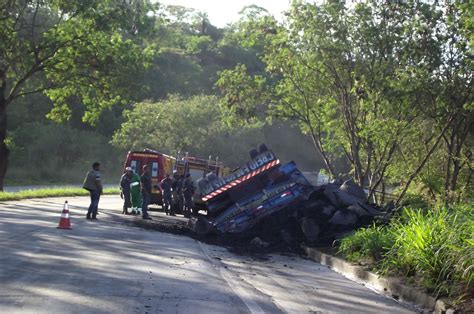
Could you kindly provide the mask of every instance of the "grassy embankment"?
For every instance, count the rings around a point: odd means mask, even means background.
[[[394,218],[387,225],[376,225],[356,231],[353,235],[343,238],[338,244],[338,252],[350,261],[360,263],[381,274],[405,277],[408,283],[418,286],[435,297],[448,297],[455,303],[472,300],[474,293],[474,203],[455,206],[451,208],[440,207],[428,209],[404,208],[400,215]]]
[[[88,196],[89,192],[81,188],[53,188],[51,189],[25,190],[18,192],[0,192],[0,201],[5,201],[20,200],[34,198],[59,197],[74,196]],[[104,188],[104,194],[109,195],[119,194],[120,192],[118,188]]]

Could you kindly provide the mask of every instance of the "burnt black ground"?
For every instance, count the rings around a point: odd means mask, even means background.
[[[291,253],[302,254],[301,244],[304,244],[304,238],[301,232],[297,221],[286,218],[283,223],[276,218],[268,219],[257,225],[244,233],[236,234],[217,234],[199,235],[192,231],[190,220],[180,215],[176,216],[166,216],[161,213],[152,215],[153,220],[145,220],[138,217],[123,216],[124,223],[137,227],[152,230],[191,237],[192,238],[205,243],[224,247],[233,253],[245,255],[260,256],[261,258],[266,254],[278,252],[281,253]],[[250,242],[257,237],[263,241],[263,245],[255,245]],[[332,240],[324,241],[323,238],[320,244],[331,244]]]

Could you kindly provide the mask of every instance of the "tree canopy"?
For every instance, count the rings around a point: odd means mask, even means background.
[[[472,169],[469,165],[472,161],[472,118],[472,70],[467,37],[463,33],[462,14],[459,6],[453,4],[437,5],[415,2],[383,4],[359,3],[354,6],[331,2],[321,5],[295,1],[287,15],[287,20],[280,23],[268,17],[260,17],[247,24],[245,45],[263,45],[263,52],[260,57],[267,67],[264,74],[248,74],[244,64],[223,72],[217,83],[224,95],[224,100],[243,121],[256,117],[256,110],[261,112],[263,103],[267,115],[286,118],[299,123],[302,132],[309,135],[324,161],[327,172],[334,177],[352,177],[359,185],[369,187],[370,195],[375,197],[375,191],[386,186],[402,183],[400,200],[412,182],[428,169],[427,164],[437,167],[436,175],[441,177],[444,170],[446,199],[457,190],[459,175],[464,172],[464,181],[469,185]],[[342,158],[350,165],[350,171],[345,173],[335,167],[335,162]],[[448,162],[436,165],[435,154],[444,155]]]
[[[223,161],[236,166],[247,159],[247,152],[260,142],[266,142],[285,160],[294,159],[306,170],[322,169],[336,179],[352,179],[369,190],[372,201],[383,202],[378,191],[392,191],[401,198],[413,192],[435,201],[451,202],[472,197],[473,98],[472,67],[473,28],[472,3],[432,3],[411,1],[381,4],[361,2],[349,5],[333,1],[317,4],[306,1],[293,1],[284,18],[278,21],[260,6],[243,7],[240,20],[223,28],[214,27],[205,13],[180,6],[167,6],[146,1],[1,1],[0,14],[1,133],[2,137],[0,152],[5,156],[8,146],[12,152],[13,177],[26,177],[20,163],[27,163],[36,171],[43,166],[31,157],[51,150],[51,142],[43,138],[47,132],[61,132],[63,136],[86,143],[91,136],[91,145],[84,143],[85,154],[66,154],[75,167],[85,167],[95,154],[109,162],[114,176],[118,176],[122,151],[148,147],[172,154],[181,151],[205,158],[218,155]],[[34,140],[45,145],[36,146],[24,128],[29,128]],[[10,119],[6,138],[6,112]],[[67,140],[56,137],[58,141],[68,146]],[[0,163],[0,170],[5,170],[7,163]],[[65,124],[52,124],[48,119]],[[64,165],[58,156],[56,163]]]

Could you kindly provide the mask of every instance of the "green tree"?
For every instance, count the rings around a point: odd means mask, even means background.
[[[185,99],[179,96],[172,96],[168,99],[155,103],[147,102],[135,104],[133,109],[124,111],[125,121],[120,129],[115,133],[112,142],[117,147],[127,149],[135,149],[152,148],[175,156],[178,151],[188,152],[194,156],[205,158],[210,155],[217,156],[230,165],[237,166],[247,159],[247,154],[241,154],[251,147],[255,147],[263,141],[263,135],[258,129],[252,128],[243,129],[239,127],[233,127],[226,124],[224,118],[228,113],[226,108],[219,106],[219,99],[215,96],[198,95]]]
[[[403,4],[393,3],[381,5],[366,3],[349,6],[334,2],[318,5],[295,1],[284,23],[278,24],[267,18],[253,18],[242,46],[264,45],[261,58],[266,64],[266,74],[251,74],[241,65],[232,70],[222,72],[218,85],[223,92],[225,101],[241,119],[255,118],[256,111],[297,121],[302,131],[309,135],[325,163],[326,170],[335,177],[339,174],[333,164],[340,158],[345,158],[351,166],[350,174],[358,184],[369,187],[370,196],[375,197],[376,188],[384,188],[396,175],[404,186],[400,198],[414,179],[418,176],[439,149],[443,137],[449,147],[451,142],[448,137],[455,130],[458,148],[464,145],[469,131],[469,112],[459,110],[472,102],[472,76],[465,65],[466,51],[457,26],[449,27],[456,19],[450,12],[452,5],[443,6],[412,2]],[[445,166],[457,172],[454,159],[462,163],[456,150],[451,150],[452,162]],[[450,50],[456,54],[455,60],[446,60],[450,39],[458,45]],[[402,163],[410,165],[404,177],[395,172]],[[426,139],[424,145],[417,145],[420,138]],[[455,120],[460,120],[463,127],[459,127]],[[450,74],[454,81],[446,79]],[[449,174],[451,183],[455,178]]]
[[[2,190],[8,163],[9,150],[6,144],[7,128],[7,108],[20,98],[33,93],[44,92],[53,102],[54,106],[48,115],[52,119],[62,121],[70,117],[71,111],[70,106],[73,99],[85,106],[83,120],[89,123],[96,123],[101,112],[115,104],[126,102],[138,89],[130,83],[129,76],[140,74],[152,49],[143,47],[142,33],[147,35],[152,24],[147,14],[153,7],[147,0],[126,1],[74,1],[52,0],[48,1],[30,0],[7,0],[0,3],[0,190]]]

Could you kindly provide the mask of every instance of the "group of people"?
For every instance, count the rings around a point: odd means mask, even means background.
[[[160,182],[160,186],[162,193],[162,200],[163,208],[166,214],[174,216],[178,212],[183,212],[185,217],[188,217],[195,213],[193,197],[195,190],[194,183],[189,172],[186,176],[178,174],[177,170],[173,170],[173,178],[168,174],[166,174],[164,179]]]
[[[194,187],[194,183],[191,178],[190,174],[185,175],[179,175],[175,169],[171,178],[169,174],[166,174],[164,179],[161,181],[159,186],[161,190],[163,208],[167,216],[183,212],[186,217],[192,214],[194,205],[193,201]],[[151,200],[152,184],[149,166],[144,164],[142,174],[139,181],[132,179],[136,176],[131,167],[125,167],[125,173],[121,176],[120,184],[124,201],[123,210],[123,214],[128,214],[128,208],[132,207],[132,212],[135,213],[134,199],[136,199],[136,191],[140,189],[141,193],[137,195],[141,197],[142,201],[141,208],[142,215],[144,219],[151,219],[148,214],[148,206]]]
[[[121,196],[124,200],[123,209],[122,214],[129,214],[128,208],[132,208],[132,214],[142,214],[142,219],[152,220],[148,213],[148,206],[151,200],[152,186],[152,182],[149,165],[144,165],[142,168],[142,172],[141,176],[133,172],[132,167],[126,167],[125,171],[120,180]]]
[[[133,214],[141,214],[143,219],[152,220],[148,213],[148,206],[151,202],[152,190],[152,180],[149,165],[143,165],[141,176],[135,173],[131,167],[126,167],[125,171],[120,180],[121,196],[124,201],[122,214],[130,214],[127,209],[131,208]],[[194,206],[193,196],[195,191],[195,186],[190,174],[180,175],[175,169],[171,178],[169,174],[166,174],[164,179],[160,182],[163,208],[166,214],[174,216],[177,213],[184,213],[186,218],[196,213]],[[98,204],[103,190],[100,169],[100,163],[96,162],[92,165],[92,170],[87,172],[83,185],[84,188],[90,192],[91,202],[85,219],[95,220],[98,213]]]

